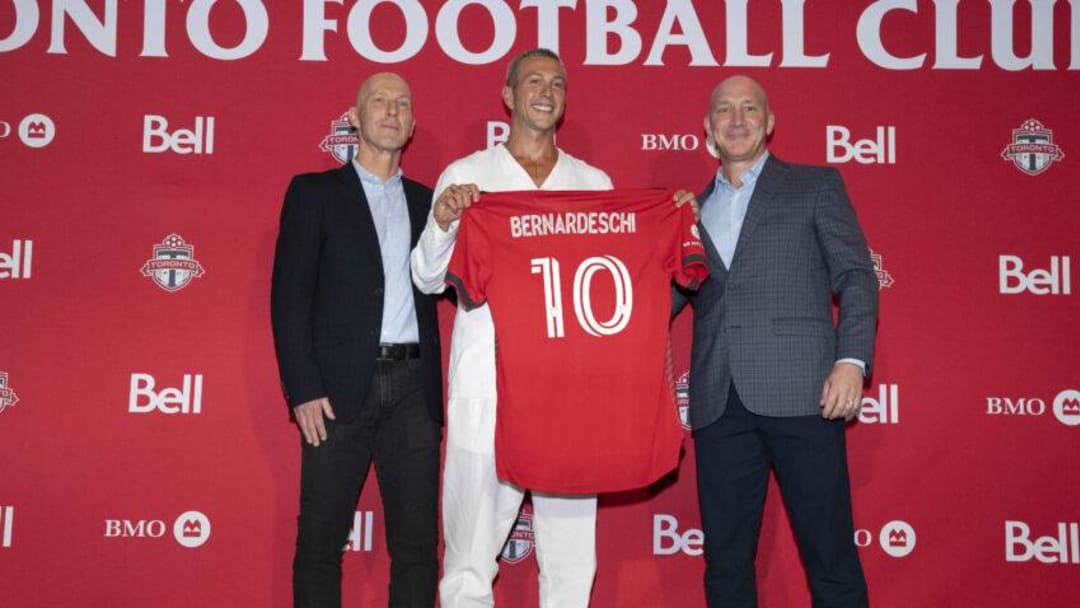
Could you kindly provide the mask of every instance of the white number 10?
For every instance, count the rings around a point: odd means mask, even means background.
[[[607,336],[617,334],[625,328],[630,320],[633,303],[633,289],[628,270],[622,261],[612,255],[589,257],[579,265],[574,275],[573,296],[575,314],[582,329],[592,336]],[[544,282],[544,295],[548,338],[561,338],[565,336],[560,267],[558,260],[552,257],[531,259],[531,273],[541,274]],[[590,287],[594,275],[602,269],[610,273],[614,282],[615,298],[615,309],[610,319],[602,322],[596,320],[591,304]]]

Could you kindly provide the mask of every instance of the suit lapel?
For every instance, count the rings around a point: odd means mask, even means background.
[[[403,183],[410,223],[410,248],[415,247],[418,241],[420,235],[427,221],[427,216],[431,201],[427,200],[427,196],[418,184],[408,179],[403,178]]]
[[[733,269],[740,258],[740,252],[745,249],[754,231],[763,217],[787,171],[783,162],[770,155],[763,166],[762,173],[758,178],[748,206],[736,245],[732,260]]]
[[[368,255],[377,262],[377,266],[381,272],[382,266],[381,251],[379,245],[378,236],[368,202],[358,176],[354,167],[349,162],[338,171],[338,177],[339,195],[345,204],[346,215],[351,219],[360,236],[360,244]]]

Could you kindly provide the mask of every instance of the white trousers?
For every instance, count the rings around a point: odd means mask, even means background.
[[[525,490],[497,479],[494,456],[495,399],[480,398],[458,399],[451,397],[448,407],[447,444],[442,486],[442,509],[445,550],[443,579],[438,584],[442,608],[494,607],[492,584],[498,570],[497,559],[517,518]],[[586,608],[588,604],[596,568],[595,531],[597,501],[595,496],[563,496],[532,492],[536,557],[539,567],[539,608]]]

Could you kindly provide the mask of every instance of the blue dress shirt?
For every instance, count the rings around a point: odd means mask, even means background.
[[[400,168],[385,182],[353,160],[353,165],[360,179],[377,232],[384,274],[384,303],[380,343],[417,343],[419,339],[409,262],[411,228],[406,199],[402,182],[402,172]]]

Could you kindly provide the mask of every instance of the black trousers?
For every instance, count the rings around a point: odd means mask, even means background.
[[[779,418],[756,415],[746,410],[732,383],[725,412],[719,420],[694,433],[699,503],[704,534],[706,604],[711,608],[756,608],[757,596],[754,564],[770,468],[774,469],[807,576],[814,608],[867,608],[868,602],[866,586],[854,539],[846,449],[844,420],[830,421],[817,416]]]
[[[327,439],[316,448],[302,441],[300,514],[293,570],[294,605],[298,608],[336,608],[341,605],[342,551],[352,525],[356,503],[370,466],[374,462],[385,518],[386,540],[391,561],[389,592],[389,607],[433,607],[438,577],[437,536],[440,425],[431,419],[424,401],[420,360],[379,361],[364,409],[356,419],[346,422],[327,421]]]

